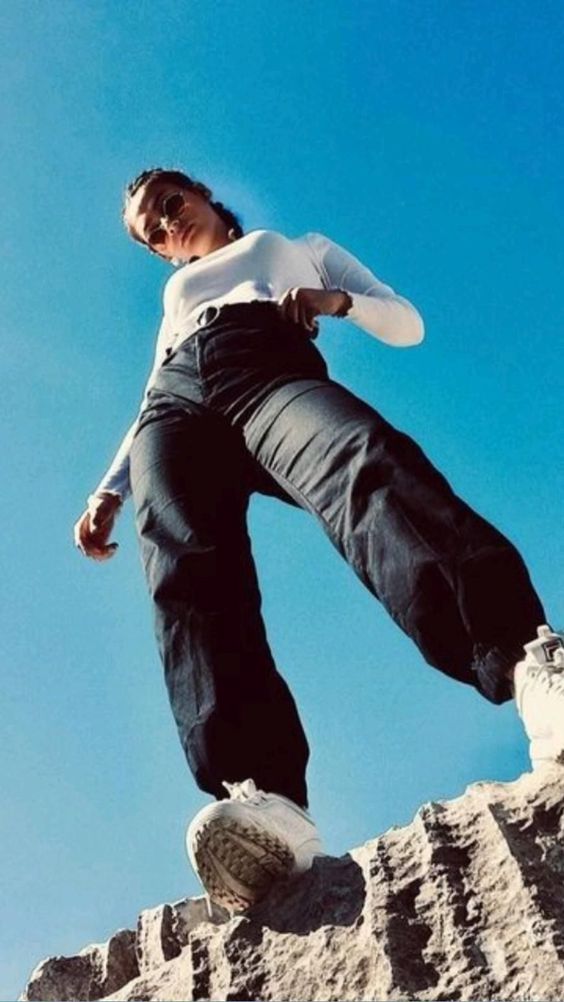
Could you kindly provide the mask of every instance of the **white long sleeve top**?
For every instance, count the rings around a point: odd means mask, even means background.
[[[371,271],[349,252],[322,234],[313,232],[292,240],[273,230],[257,229],[205,256],[179,268],[166,283],[163,297],[164,311],[157,337],[154,361],[136,418],[124,437],[111,464],[93,493],[114,492],[124,501],[131,492],[129,477],[129,453],[140,415],[146,403],[148,392],[166,355],[195,331],[194,320],[206,306],[257,300],[278,300],[289,289],[297,286],[321,289],[343,289],[351,295],[352,305],[345,318],[388,345],[404,347],[420,343],[425,335],[422,317],[411,303],[377,278]]]

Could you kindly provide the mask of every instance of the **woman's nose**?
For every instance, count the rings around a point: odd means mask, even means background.
[[[169,233],[173,233],[178,224],[178,220],[169,218],[165,216],[162,216],[160,222],[161,226]]]

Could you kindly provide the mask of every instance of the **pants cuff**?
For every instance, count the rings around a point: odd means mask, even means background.
[[[474,645],[471,668],[477,676],[477,687],[484,697],[496,704],[501,704],[514,698],[511,683],[508,672],[518,661],[523,659],[525,653],[522,646],[503,647],[478,643]]]

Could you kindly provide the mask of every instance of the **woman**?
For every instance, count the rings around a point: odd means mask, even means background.
[[[274,879],[307,869],[323,847],[308,810],[305,774],[309,750],[293,698],[274,664],[260,612],[261,600],[246,525],[246,511],[252,491],[267,493],[312,512],[344,558],[433,667],[477,689],[496,704],[515,696],[532,740],[532,764],[556,759],[564,745],[564,694],[560,675],[553,671],[564,641],[545,624],[545,613],[520,556],[511,542],[460,499],[411,438],[391,426],[378,412],[329,377],[326,364],[314,344],[318,315],[345,317],[388,345],[403,347],[420,344],[424,327],[417,310],[342,248],[318,232],[291,240],[276,232],[258,229],[245,235],[236,216],[213,198],[210,189],[181,172],[156,169],[143,172],[127,188],[123,220],[132,238],[179,267],[167,283],[154,364],[137,417],[75,527],[75,543],[86,556],[105,561],[119,544],[108,542],[118,510],[132,492],[143,564],[154,606],[156,635],[173,712],[187,760],[199,787],[217,799],[197,815],[187,832],[188,854],[210,897],[233,910],[243,909],[263,895]]]

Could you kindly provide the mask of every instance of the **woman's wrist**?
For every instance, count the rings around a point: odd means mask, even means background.
[[[350,293],[343,289],[333,289],[333,293],[339,293],[341,300],[341,302],[338,308],[332,315],[336,317],[343,318],[349,313],[353,305],[353,301]]]
[[[115,502],[117,507],[123,505],[123,497],[116,491],[108,490],[104,490],[98,491],[88,496],[87,503],[89,505],[106,497],[112,498]]]

